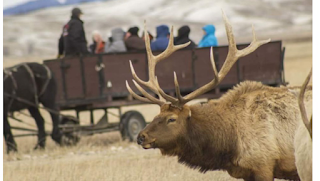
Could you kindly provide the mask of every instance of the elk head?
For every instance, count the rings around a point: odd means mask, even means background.
[[[270,40],[257,41],[253,27],[252,26],[253,34],[253,40],[249,46],[244,49],[240,50],[237,49],[236,44],[230,23],[226,16],[222,11],[227,36],[229,45],[229,50],[224,64],[219,72],[218,72],[214,61],[212,48],[211,46],[210,57],[214,75],[214,79],[205,85],[183,97],[181,94],[176,74],[174,71],[174,79],[176,98],[165,93],[160,87],[156,76],[155,75],[155,68],[156,64],[167,57],[174,52],[189,45],[190,42],[180,45],[173,45],[173,27],[171,30],[168,47],[164,52],[156,56],[153,55],[150,47],[150,43],[148,33],[145,26],[146,49],[148,57],[149,79],[148,81],[144,81],[137,77],[130,60],[130,65],[134,84],[144,97],[137,95],[130,87],[127,81],[126,82],[127,89],[134,98],[145,102],[158,104],[161,108],[160,114],[156,116],[152,122],[143,130],[139,134],[137,142],[145,148],[159,148],[162,150],[172,150],[176,149],[175,145],[183,135],[186,135],[186,126],[191,118],[192,117],[192,113],[189,107],[186,103],[199,96],[211,90],[221,82],[231,68],[238,59],[251,53],[264,44],[268,43]],[[156,98],[147,92],[139,85],[142,85],[148,88],[160,98]]]

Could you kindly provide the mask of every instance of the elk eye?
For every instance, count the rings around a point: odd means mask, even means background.
[[[176,121],[176,119],[170,118],[168,121],[168,123]]]

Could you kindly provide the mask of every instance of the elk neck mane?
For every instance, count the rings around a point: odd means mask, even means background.
[[[169,150],[161,150],[164,155],[178,156],[179,162],[188,166],[194,169],[199,169],[200,172],[205,172],[209,170],[223,169],[227,169],[232,166],[233,161],[238,155],[238,141],[235,121],[242,121],[240,120],[233,120],[227,116],[227,108],[230,104],[238,102],[244,94],[252,93],[256,91],[270,90],[279,91],[279,88],[276,89],[262,84],[258,82],[249,81],[245,81],[236,86],[225,94],[220,99],[207,102],[209,103],[191,105],[190,108],[192,115],[190,119],[186,121],[186,133],[183,133],[181,137],[177,142],[176,148]],[[226,112],[222,111],[223,108]]]
[[[247,94],[251,94],[255,92],[260,92],[265,91],[272,94],[273,93],[277,93],[285,91],[289,91],[297,96],[299,94],[301,86],[280,87],[272,87],[265,85],[260,82],[252,81],[245,81],[238,84],[232,89],[225,93],[220,99],[212,101],[215,102],[219,102],[230,103],[238,101],[243,95]],[[308,91],[312,90],[312,85],[310,85],[306,87],[307,92]],[[309,91],[306,96],[310,95]]]
[[[200,172],[205,172],[209,170],[223,169],[228,167],[227,163],[230,163],[234,156],[238,154],[236,153],[237,147],[237,138],[234,131],[235,128],[229,122],[225,122],[219,113],[211,110],[209,115],[204,113],[209,111],[207,105],[203,105],[201,106],[192,106],[190,107],[192,114],[191,118],[186,121],[186,132],[182,134],[180,138],[177,142],[176,148],[174,150],[170,150],[165,154],[173,156],[178,156],[178,161],[194,169],[199,169]]]
[[[262,84],[261,82],[249,81],[245,81],[238,84],[233,88],[224,94],[218,101],[221,102],[230,103],[235,102],[240,99],[243,95],[251,93],[258,91],[264,91],[268,90],[269,91],[273,90],[275,91],[279,91],[279,88],[270,87]],[[284,87],[283,89],[285,89]]]

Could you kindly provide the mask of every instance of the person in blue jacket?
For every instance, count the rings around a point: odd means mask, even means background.
[[[166,49],[168,45],[169,39],[169,27],[166,25],[161,25],[156,27],[156,34],[157,32],[156,40],[151,43],[151,50],[156,51],[162,51]]]
[[[204,36],[203,37],[199,43],[198,46],[199,48],[204,47],[218,46],[218,42],[216,37],[215,34],[215,26],[213,25],[207,25],[202,28],[204,32]]]

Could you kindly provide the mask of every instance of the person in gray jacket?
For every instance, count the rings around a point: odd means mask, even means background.
[[[124,37],[125,33],[121,28],[113,28],[111,32],[112,35],[111,36],[107,42],[105,46],[105,52],[108,53],[125,52],[127,51],[124,41]]]

